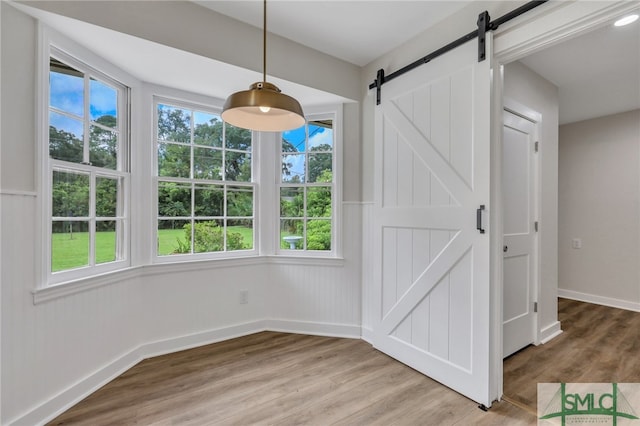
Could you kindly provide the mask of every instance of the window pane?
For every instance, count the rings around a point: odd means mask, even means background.
[[[306,147],[305,145],[306,139],[306,128],[307,127],[303,126],[297,129],[287,131],[282,133],[282,152],[304,152]]]
[[[194,114],[194,143],[198,145],[203,145],[221,148],[222,146],[223,124],[221,118],[217,115],[196,111]]]
[[[280,189],[280,217],[302,217],[304,213],[304,202],[303,187],[284,187]]]
[[[159,220],[157,234],[158,238],[157,243],[157,251],[159,256],[189,253],[191,252],[191,247],[190,243],[191,239],[191,222],[188,220]]]
[[[158,182],[158,216],[163,217],[187,217],[191,216],[191,185],[172,182],[162,182]]]
[[[227,220],[227,250],[231,251],[236,250],[248,250],[253,249],[253,220],[247,219],[241,220]]]
[[[309,151],[332,151],[333,147],[333,137],[332,120],[321,120],[319,121],[313,121],[309,123],[309,138],[308,147]]]
[[[85,217],[89,216],[89,174],[73,173],[54,170],[53,173],[52,198],[52,217]]]
[[[253,217],[253,188],[241,187],[234,187],[230,186],[227,190],[227,216],[232,217]]]
[[[116,243],[117,239],[116,228],[116,221],[96,221],[95,249],[96,263],[97,264],[112,262],[116,260]]]
[[[191,143],[191,119],[190,112],[191,111],[165,105],[159,104],[157,112],[158,118],[158,139],[161,140],[187,143]]]
[[[106,130],[98,126],[92,125],[90,128],[90,161],[93,166],[107,168],[113,170],[117,170],[117,157],[118,133],[114,131]]]
[[[51,158],[77,163],[83,162],[83,122],[55,112],[49,112],[49,154]]]
[[[304,249],[303,244],[303,237],[304,229],[303,220],[293,219],[281,219],[281,227],[280,231],[281,241],[281,249],[301,250]]]
[[[282,156],[282,183],[305,183],[305,154],[287,154]]]
[[[52,272],[56,272],[85,266],[89,265],[89,244],[88,221],[54,221],[52,224],[52,243],[51,252]]]
[[[309,182],[332,182],[333,179],[332,174],[332,154],[327,153],[319,154],[311,153],[313,154],[309,154]]]
[[[238,152],[227,151],[225,157],[225,179],[229,181],[236,181],[247,182],[251,181],[251,154],[240,153]]]
[[[90,81],[90,91],[89,95],[90,107],[90,114],[91,120],[95,121],[101,124],[115,129],[117,126],[117,99],[118,95],[116,89],[92,78]]]
[[[194,150],[194,179],[199,179],[222,180],[222,151],[217,149],[201,148],[196,147]]]
[[[49,105],[63,111],[80,117],[84,117],[84,74],[52,58],[51,59],[50,85],[49,89],[50,93]]]
[[[165,143],[158,143],[158,176],[175,177],[190,178],[191,158],[191,150],[190,146]]]
[[[307,223],[307,250],[331,250],[331,220],[309,220]]]
[[[224,240],[223,229],[221,220],[210,220],[206,221],[195,221],[195,229],[193,234],[194,238],[194,252],[196,253],[215,252],[224,251]],[[190,225],[184,228],[187,229],[191,232]]]
[[[227,149],[231,149],[245,151],[251,151],[252,135],[251,130],[240,128],[227,124],[225,125],[226,147]]]
[[[118,216],[118,178],[96,177],[96,217],[114,217]]]
[[[195,216],[215,216],[220,217],[224,215],[224,187],[221,185],[216,185],[196,184],[194,191],[195,200],[194,213]]]
[[[307,190],[307,217],[331,217],[332,211],[332,206],[331,187],[309,187]]]

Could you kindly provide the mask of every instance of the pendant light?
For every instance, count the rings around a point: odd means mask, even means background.
[[[221,116],[224,121],[234,126],[252,130],[277,132],[294,129],[302,126],[305,122],[303,111],[298,101],[292,97],[283,94],[277,86],[266,81],[266,39],[267,35],[266,22],[266,0],[263,0],[263,81],[252,84],[248,90],[234,93],[227,98]]]

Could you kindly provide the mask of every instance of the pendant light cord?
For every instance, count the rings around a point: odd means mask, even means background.
[[[267,35],[267,16],[266,18],[267,11],[266,0],[264,0],[263,3],[263,82],[267,83],[266,82],[266,58],[267,52],[266,48],[267,40],[266,41]]]

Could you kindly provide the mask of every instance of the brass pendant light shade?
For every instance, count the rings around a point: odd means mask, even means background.
[[[304,125],[305,121],[303,110],[297,100],[283,93],[273,84],[266,82],[258,82],[251,85],[249,90],[237,92],[228,97],[223,107],[222,118],[225,122],[238,127],[254,130],[276,132],[298,128]]]
[[[263,0],[263,81],[252,84],[248,90],[234,93],[228,97],[224,104],[221,116],[224,121],[234,126],[252,130],[275,132],[289,130],[301,127],[305,122],[304,114],[302,108],[297,100],[282,93],[278,87],[266,81],[266,0]]]

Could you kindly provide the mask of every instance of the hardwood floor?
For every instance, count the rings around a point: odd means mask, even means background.
[[[537,383],[578,382],[601,382],[636,383],[640,382],[640,313],[565,299],[559,299],[559,319],[562,325],[563,333],[545,345],[531,346],[507,358],[504,363],[504,395],[507,399],[535,410],[537,402]]]
[[[475,403],[372,348],[367,342],[357,340],[265,332],[143,361],[54,420],[49,424],[118,425],[234,425],[264,424],[291,425],[295,424],[324,425],[338,424],[349,425],[534,425],[536,417],[506,402],[494,404],[489,412],[482,412]]]
[[[86,425],[301,425],[528,425],[536,425],[536,386],[538,382],[640,382],[640,313],[560,299],[559,314],[564,333],[544,346],[529,347],[504,360],[505,401],[494,404],[488,412],[479,411],[475,403],[372,348],[368,343],[358,340],[266,332],[150,359],[143,361],[49,423],[53,425],[81,424]]]

